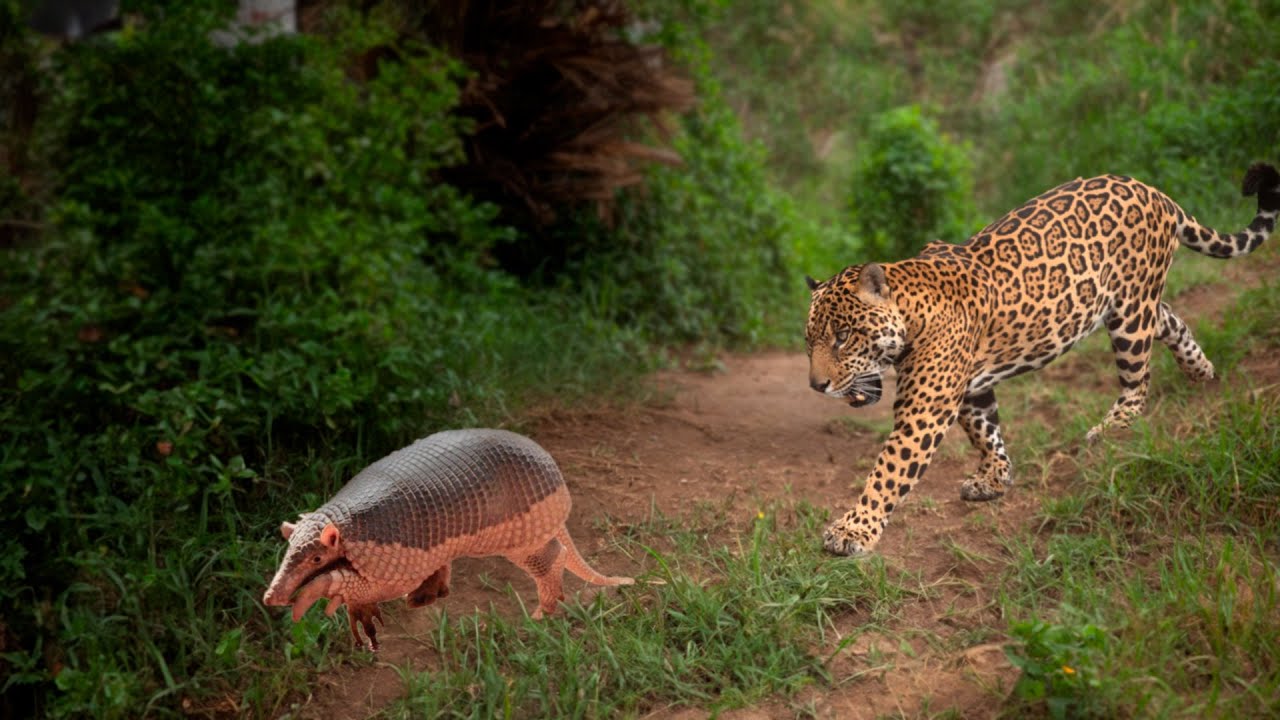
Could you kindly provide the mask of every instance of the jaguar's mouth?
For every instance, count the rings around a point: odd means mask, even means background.
[[[879,374],[867,374],[854,379],[849,388],[842,394],[851,407],[862,407],[872,405],[878,402],[882,396],[882,381]]]

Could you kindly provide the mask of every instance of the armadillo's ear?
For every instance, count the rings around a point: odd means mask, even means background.
[[[340,541],[340,534],[338,529],[335,524],[330,523],[321,531],[320,538],[321,541],[326,547],[333,548],[337,547]]]
[[[289,540],[294,531],[295,525],[286,521],[281,524],[280,531],[284,538],[284,539]]]

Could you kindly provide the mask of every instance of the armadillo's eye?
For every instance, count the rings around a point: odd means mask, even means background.
[[[841,345],[848,340],[850,333],[850,329],[846,327],[835,330],[835,340],[837,346]]]

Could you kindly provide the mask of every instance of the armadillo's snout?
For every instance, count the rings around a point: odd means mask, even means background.
[[[268,606],[285,606],[291,604],[291,598],[295,592],[318,573],[306,567],[299,567],[300,563],[293,557],[286,557],[264,594],[263,603]]]
[[[268,606],[284,606],[290,604],[290,597],[297,588],[297,585],[290,584],[283,578],[277,575],[264,593],[263,599],[263,603]]]
[[[288,594],[280,592],[274,585],[267,589],[263,597],[263,603],[268,606],[283,606],[289,604],[288,598]]]

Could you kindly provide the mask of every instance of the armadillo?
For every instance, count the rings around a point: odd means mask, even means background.
[[[597,586],[632,585],[632,578],[604,576],[590,567],[578,552],[565,526],[572,503],[562,475],[553,458],[533,440],[507,430],[469,429],[435,433],[393,453],[365,468],[317,511],[302,514],[297,524],[283,523],[280,530],[290,544],[262,600],[269,606],[292,605],[295,623],[319,599],[328,598],[326,613],[331,615],[343,604],[347,605],[352,635],[360,643],[359,625],[364,629],[370,651],[378,648],[374,619],[383,620],[377,604],[407,595],[409,607],[421,607],[448,595],[451,562],[458,557],[504,556],[530,575],[537,587],[539,603],[534,618],[553,613],[562,595],[563,569]]]

